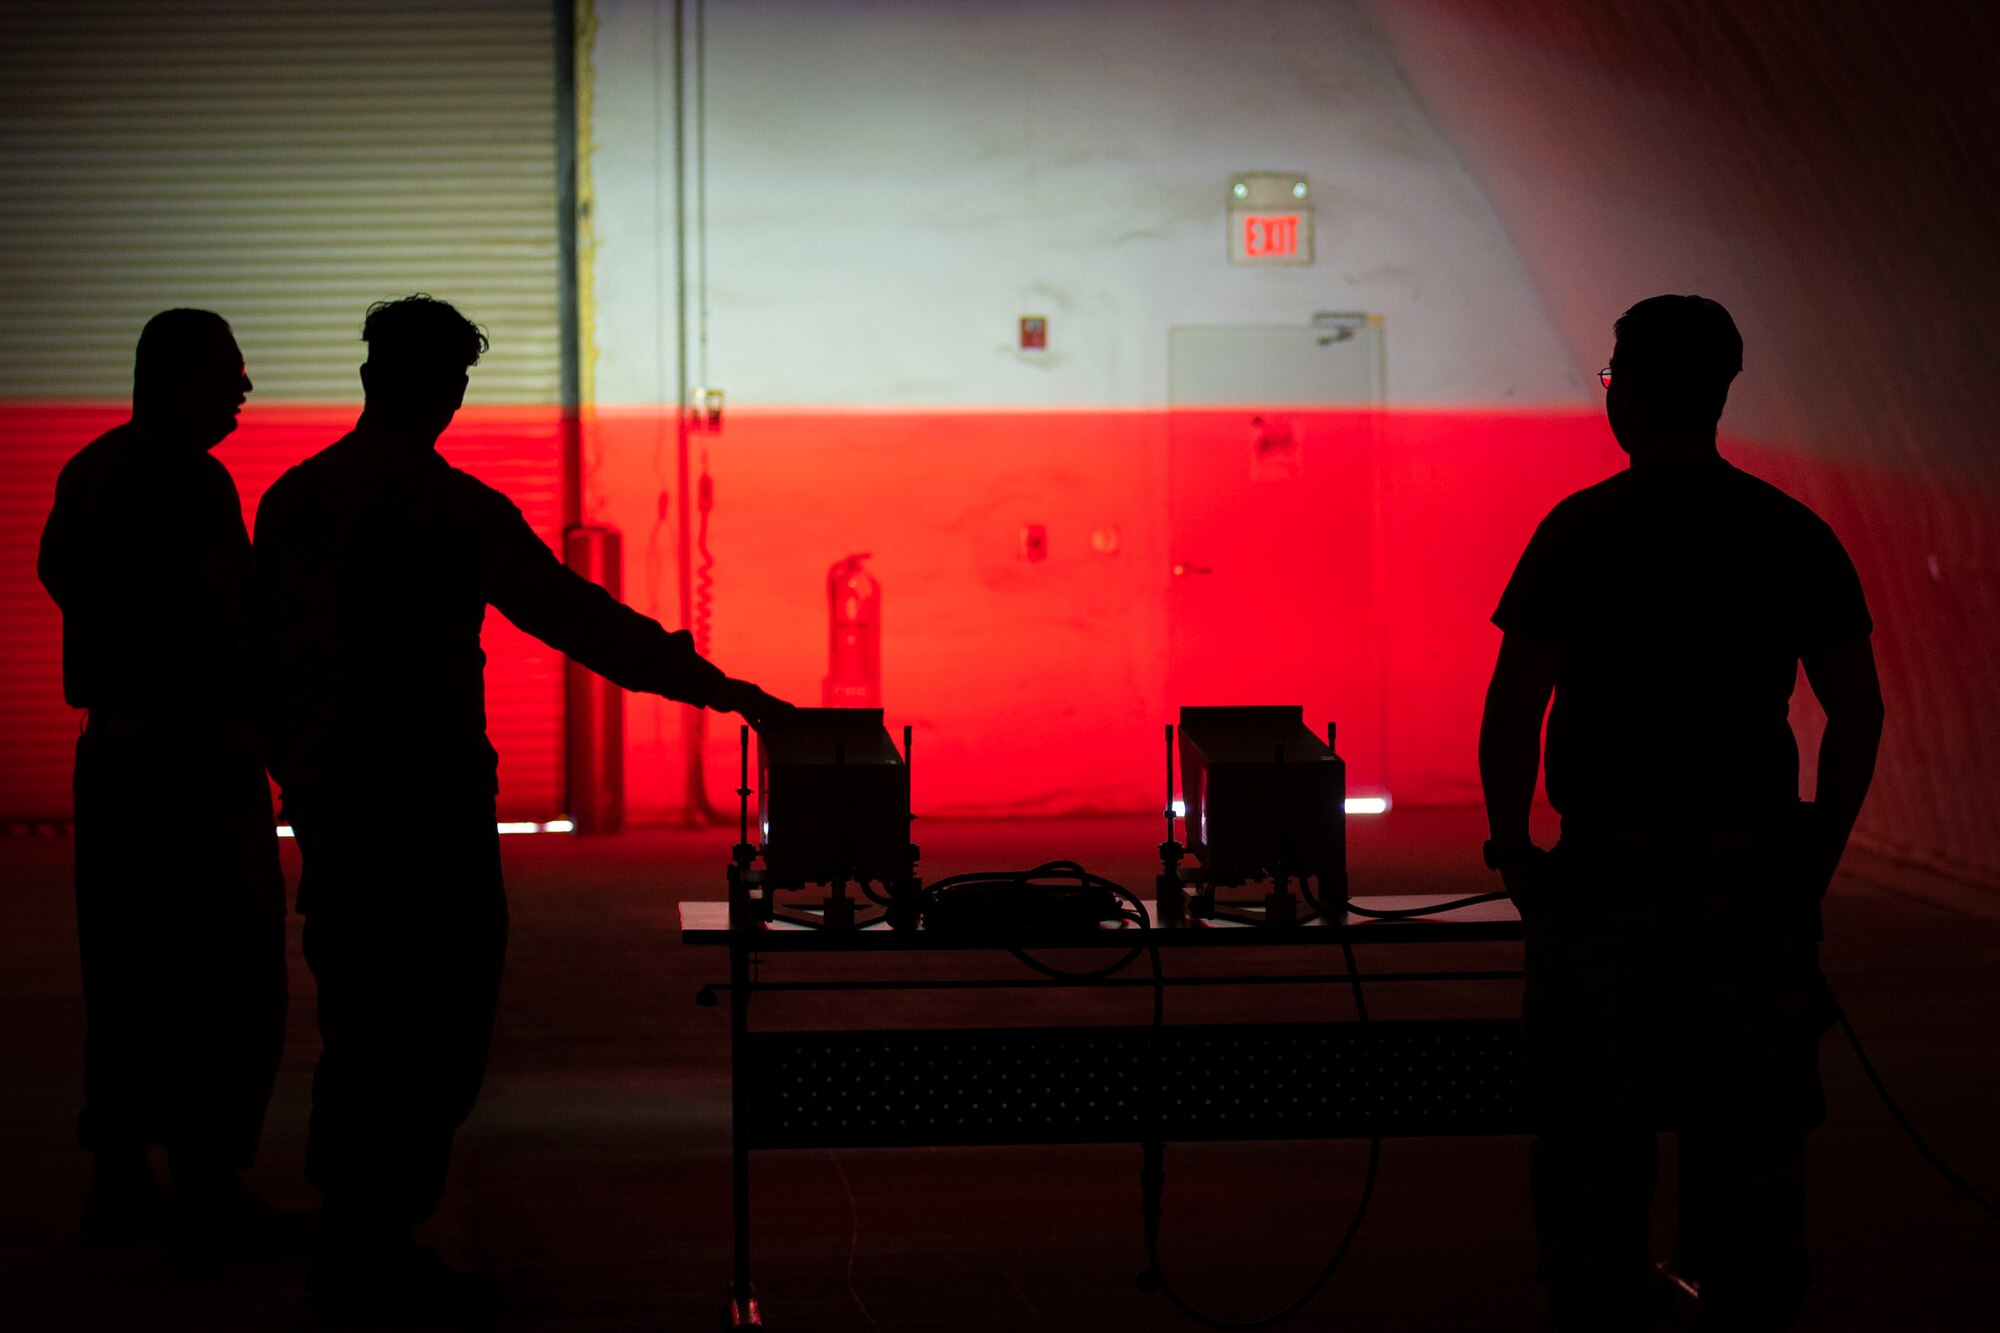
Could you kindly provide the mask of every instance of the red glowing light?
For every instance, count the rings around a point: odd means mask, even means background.
[[[1280,214],[1245,214],[1243,218],[1245,255],[1254,258],[1298,255],[1300,214],[1295,213]]]
[[[927,817],[1158,810],[1157,725],[1191,697],[1303,702],[1314,725],[1337,721],[1356,801],[1393,791],[1397,806],[1478,800],[1475,745],[1482,697],[1499,635],[1486,620],[1533,527],[1557,500],[1625,465],[1598,409],[1393,409],[1376,417],[1334,407],[1287,409],[1303,465],[1280,476],[1261,470],[1246,411],[791,406],[743,411],[715,459],[716,661],[794,701],[817,701],[828,669],[828,564],[864,549],[888,599],[872,680],[893,724],[918,727],[918,806]],[[0,676],[0,699],[13,707],[0,773],[0,812],[65,813],[77,722],[60,695],[60,618],[32,575],[40,509],[0,527],[0,590],[19,611]],[[1848,543],[1882,616],[1908,616],[1889,593],[1904,569],[1923,570],[1935,500],[1909,479],[1830,466],[1801,451],[1727,440],[1724,455],[1813,503]],[[501,756],[502,818],[545,826],[562,812],[563,676],[560,657],[493,613],[485,621],[489,723]],[[587,423],[588,514],[627,533],[626,594],[673,628],[671,541],[648,563],[658,492],[650,460],[671,408],[597,409]],[[559,439],[553,410],[490,408],[463,412],[444,442],[445,455],[505,490],[554,543],[561,529]],[[0,413],[0,474],[11,494],[47,496],[67,456],[125,415],[120,406],[7,405]],[[217,455],[234,473],[248,512],[272,477],[352,425],[352,407],[252,407]],[[678,706],[644,695],[627,697],[627,801],[633,823],[662,820],[683,803]],[[1177,626],[1210,602],[1219,603],[1214,676],[1170,680]],[[704,756],[711,804],[728,805],[737,763],[735,727],[711,725]],[[1915,678],[1921,624],[1902,624],[1882,641],[1890,687]],[[1023,561],[1018,542],[1024,521],[1045,527],[1046,559]],[[1357,610],[1297,629],[1308,596]],[[1293,494],[1322,527],[1271,521]],[[1311,689],[1263,676],[1295,662]],[[1216,498],[1181,513],[1174,495]],[[1097,533],[1116,533],[1115,556],[1098,548]],[[1229,509],[1230,498],[1258,503],[1254,515]]]

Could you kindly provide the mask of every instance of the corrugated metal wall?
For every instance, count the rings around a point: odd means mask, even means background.
[[[553,6],[545,0],[396,4],[362,0],[185,0],[8,0],[0,9],[0,621],[0,818],[60,818],[67,810],[69,753],[77,721],[60,701],[56,612],[34,579],[33,552],[58,468],[128,400],[133,343],[147,316],[174,305],[213,308],[233,322],[256,386],[242,429],[218,450],[243,492],[247,513],[277,473],[338,435],[359,405],[360,318],[370,301],[421,290],[452,301],[489,329],[494,349],[475,371],[465,413],[443,443],[448,458],[508,490],[552,542],[561,528]],[[503,754],[503,805],[521,817],[555,814],[562,800],[561,661],[495,616],[487,631],[492,732]]]

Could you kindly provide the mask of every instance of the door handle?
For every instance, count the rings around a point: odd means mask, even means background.
[[[1195,565],[1185,562],[1177,562],[1171,566],[1171,573],[1177,577],[1184,577],[1192,575],[1208,575],[1214,573],[1211,567]]]

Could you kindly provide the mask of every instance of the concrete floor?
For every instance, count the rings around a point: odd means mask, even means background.
[[[503,1275],[510,1296],[505,1328],[595,1331],[712,1328],[728,1268],[726,1013],[692,1003],[699,984],[722,977],[722,957],[678,943],[676,903],[719,894],[729,832],[507,840],[514,940],[487,1091],[460,1140],[450,1194],[427,1237],[455,1260]],[[798,1330],[1176,1329],[1193,1326],[1131,1284],[1142,1260],[1134,1147],[777,1152],[756,1158],[758,1278],[771,1327]],[[186,1260],[150,1247],[92,1249],[74,1231],[88,1166],[73,1144],[82,1026],[65,838],[0,837],[0,1323],[27,1330],[321,1330],[336,1324],[301,1298],[303,1260]],[[1826,969],[1891,1086],[1937,1149],[1990,1193],[2000,1194],[1999,898],[1855,854],[1829,900]],[[1928,1169],[1895,1129],[1836,1034],[1824,1049],[1831,1118],[1814,1139],[1810,1225],[1819,1278],[1804,1327],[1828,1330],[1985,1330],[2000,1326],[1993,1276],[2000,1232]],[[1462,1139],[1389,1142],[1373,1211],[1342,1272],[1294,1327],[1352,1330],[1528,1330],[1537,1327],[1522,1140]],[[1243,1318],[1280,1304],[1312,1274],[1347,1219],[1364,1154],[1357,1143],[1177,1147],[1170,1153],[1166,1250],[1177,1285],[1217,1313]],[[1135,887],[1150,884],[1154,821],[1126,820],[920,825],[928,875],[1071,856]],[[766,997],[757,1021],[768,1026],[928,1022],[1143,1021],[1147,995],[1137,991],[1076,995]],[[1475,811],[1403,811],[1353,824],[1356,892],[1485,888]],[[290,1043],[253,1184],[276,1203],[310,1207],[301,1155],[316,1034],[294,920]],[[1340,1013],[1337,991],[1272,987],[1247,993],[1175,992],[1169,1020]],[[1518,998],[1514,982],[1380,990],[1373,1003],[1383,1016],[1508,1013]],[[1448,964],[1385,948],[1364,965],[1514,965],[1514,945],[1462,947]],[[787,964],[798,977],[854,970],[838,961]],[[913,966],[963,970],[967,960],[944,955]]]

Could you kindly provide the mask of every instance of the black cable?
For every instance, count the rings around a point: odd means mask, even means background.
[[[1373,919],[1406,919],[1428,916],[1487,902],[1500,900],[1509,897],[1505,892],[1497,891],[1470,896],[1440,904],[1404,909],[1378,909],[1361,907],[1349,902],[1345,909],[1351,914]]]
[[[1955,1189],[1990,1219],[2000,1223],[2000,1210],[1957,1172],[1924,1140],[1898,1104],[1879,1075],[1845,1012],[1829,988],[1828,995],[1836,1021],[1847,1039],[1866,1078],[1893,1120],[1920,1155]],[[1492,892],[1427,907],[1399,910],[1384,910],[1361,908],[1349,903],[1348,912],[1376,919],[1399,919],[1429,915],[1507,897],[1504,892]],[[1349,970],[1354,970],[1350,955]]]
[[[1370,1137],[1364,1180],[1353,1213],[1332,1254],[1298,1297],[1274,1312],[1248,1320],[1224,1320],[1201,1311],[1173,1288],[1163,1269],[1158,1249],[1165,1175],[1165,1142],[1151,1137],[1142,1142],[1142,1212],[1147,1266],[1137,1277],[1141,1292],[1162,1294],[1180,1314],[1201,1325],[1233,1333],[1270,1327],[1300,1313],[1317,1298],[1341,1266],[1365,1220],[1379,1175],[1381,1136]],[[1127,888],[1067,860],[1046,862],[1027,871],[965,873],[927,886],[927,894],[967,884],[1010,884],[1024,886],[1038,879],[1073,879],[1081,886],[1106,888],[1131,906],[1119,915],[1143,931],[1142,943],[1111,964],[1084,972],[1049,965],[1014,947],[1008,953],[1036,972],[1056,980],[1083,982],[1103,980],[1128,967],[1143,952],[1150,958],[1154,997],[1144,1077],[1144,1122],[1150,1132],[1157,1128],[1165,988],[1162,962],[1151,918],[1143,902]],[[1392,919],[1430,915],[1507,896],[1503,893],[1491,893],[1424,907],[1397,910],[1347,909],[1363,916]],[[1369,1022],[1367,1004],[1351,942],[1344,934],[1338,939],[1359,1023]],[[1302,882],[1301,891],[1315,916],[1325,914]]]
[[[1136,1279],[1142,1292],[1162,1294],[1180,1314],[1206,1327],[1232,1332],[1267,1328],[1300,1313],[1315,1300],[1340,1267],[1365,1219],[1379,1174],[1381,1139],[1379,1135],[1370,1138],[1367,1165],[1361,1192],[1347,1226],[1333,1253],[1301,1294],[1279,1310],[1251,1320],[1221,1320],[1198,1309],[1175,1291],[1165,1274],[1159,1258],[1159,1234],[1164,1186],[1164,1142],[1151,1139],[1142,1145],[1142,1200],[1147,1266]],[[1350,941],[1344,937],[1339,941],[1359,1022],[1368,1023],[1367,1007]],[[1157,1037],[1163,1005],[1164,985],[1156,985],[1155,1033]],[[1155,947],[1155,978],[1159,979],[1158,955]],[[1149,1097],[1157,1081],[1148,1081]]]
[[[1137,1277],[1141,1292],[1159,1292],[1180,1314],[1203,1326],[1235,1333],[1271,1327],[1303,1311],[1328,1284],[1349,1252],[1368,1211],[1379,1174],[1381,1137],[1371,1137],[1363,1185],[1353,1213],[1334,1251],[1300,1296],[1273,1313],[1247,1320],[1223,1320],[1199,1310],[1176,1291],[1166,1277],[1158,1252],[1165,1172],[1165,1142],[1150,1138],[1142,1143],[1142,1205],[1147,1266]],[[971,873],[951,877],[929,887],[929,891],[967,883],[1006,883],[1023,885],[1040,878],[1074,878],[1080,886],[1106,887],[1133,908],[1119,915],[1143,931],[1144,941],[1111,965],[1081,972],[1057,968],[1016,949],[1008,950],[1017,960],[1051,979],[1085,982],[1105,979],[1129,966],[1142,952],[1150,956],[1154,996],[1145,1082],[1146,1120],[1149,1128],[1157,1124],[1160,1041],[1163,1032],[1165,986],[1161,959],[1151,920],[1142,901],[1129,890],[1070,861],[1049,861],[1028,871]],[[1990,1219],[2000,1223],[2000,1211],[1929,1146],[1888,1091],[1846,1013],[1828,988],[1835,1017],[1872,1089],[1915,1149],[1944,1179]],[[1410,909],[1368,909],[1346,904],[1346,911],[1373,919],[1411,919],[1505,898],[1505,892],[1492,892]],[[1359,1023],[1370,1021],[1352,943],[1343,935],[1339,942]],[[1325,913],[1302,882],[1300,890],[1316,916]]]
[[[970,872],[949,877],[927,887],[926,893],[934,897],[940,890],[973,884],[1001,884],[1025,887],[1035,880],[1059,878],[1074,879],[1080,887],[1097,887],[1105,889],[1130,904],[1130,910],[1120,912],[1120,919],[1131,923],[1146,931],[1150,929],[1150,918],[1141,900],[1126,887],[1089,871],[1076,861],[1058,860],[1043,863],[1026,871]],[[1046,977],[1061,981],[1084,983],[1106,979],[1126,969],[1150,946],[1143,942],[1134,946],[1118,960],[1098,968],[1081,971],[1065,969],[1038,960],[1019,948],[1008,948],[1010,956]]]
[[[1027,967],[1048,978],[1068,982],[1091,982],[1109,979],[1131,965],[1147,947],[1140,944],[1119,959],[1102,967],[1085,971],[1073,971],[1056,967],[1038,960],[1020,948],[1008,948],[1009,954]]]
[[[2000,1211],[1945,1162],[1918,1133],[1891,1095],[1879,1076],[1844,1011],[1829,989],[1828,993],[1836,1020],[1850,1044],[1863,1072],[1891,1116],[1923,1158],[1962,1194],[1991,1219],[2000,1223]]]

